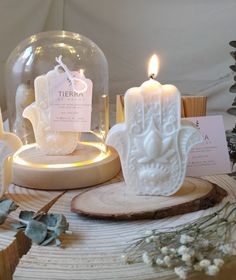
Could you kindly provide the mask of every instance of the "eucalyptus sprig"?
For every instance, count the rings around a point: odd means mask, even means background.
[[[197,271],[201,271],[211,276],[217,275],[223,265],[231,256],[235,254],[235,241],[232,232],[234,231],[236,222],[236,203],[230,203],[228,202],[219,210],[213,213],[197,219],[188,223],[174,227],[164,228],[160,230],[147,230],[142,238],[137,239],[127,248],[122,256],[123,260],[127,263],[142,262],[148,265],[155,266],[160,270],[172,270],[182,279],[186,279],[190,273]]]
[[[59,238],[62,233],[68,233],[69,224],[66,219],[64,215],[60,214],[49,213],[41,212],[25,211],[21,211],[19,215],[20,223],[14,225],[15,229],[19,231],[19,230],[23,231],[25,235],[29,238],[35,243],[39,245],[44,246],[54,243],[58,246],[60,246],[61,242]]]
[[[69,224],[66,219],[64,215],[60,214],[41,212],[25,211],[21,211],[19,215],[19,219],[13,224],[11,224],[15,231],[23,231],[26,236],[32,240],[36,244],[44,246],[55,243],[57,246],[61,246],[60,236],[64,233],[69,233],[68,228],[69,228]],[[18,205],[13,201],[7,198],[2,198],[0,201],[0,225],[4,223],[10,213],[11,212],[17,209]]]

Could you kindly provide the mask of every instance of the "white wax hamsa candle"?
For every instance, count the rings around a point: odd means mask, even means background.
[[[113,126],[108,135],[106,142],[117,150],[120,156],[124,177],[128,188],[133,189],[137,194],[144,195],[170,195],[178,191],[184,181],[186,169],[188,154],[192,146],[197,143],[201,142],[201,136],[199,132],[191,122],[181,121],[180,116],[180,93],[176,87],[172,85],[162,85],[152,78],[145,82],[139,87],[129,89],[126,93],[124,98],[125,106],[125,123]]]
[[[51,81],[61,74],[56,66],[55,69],[50,71],[45,75],[38,76],[34,81],[35,93],[35,102],[28,106],[23,112],[23,116],[31,121],[34,131],[36,142],[41,150],[48,155],[66,155],[71,153],[75,150],[79,140],[80,132],[60,131],[56,131],[51,129],[50,111],[50,98],[49,93]]]

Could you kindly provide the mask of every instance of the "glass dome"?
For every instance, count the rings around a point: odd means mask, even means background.
[[[52,31],[36,34],[26,39],[17,46],[10,55],[7,61],[5,75],[5,82],[8,114],[10,129],[19,136],[24,144],[13,156],[13,182],[18,185],[31,188],[42,189],[71,189],[95,185],[108,180],[116,175],[120,169],[119,159],[117,153],[105,145],[105,140],[109,127],[108,67],[106,58],[98,46],[88,38],[75,33],[63,31]]]
[[[96,135],[104,140],[104,136],[108,127],[108,112],[106,112],[108,103],[108,66],[106,58],[100,48],[93,42],[89,39],[81,35],[75,33],[63,31],[51,31],[40,33],[29,37],[20,43],[11,53],[7,61],[5,75],[5,79],[7,106],[10,130],[14,132],[20,137],[24,144],[35,142],[32,128],[30,122],[22,116],[24,108],[34,101],[34,82],[35,78],[41,75],[45,75],[49,71],[53,69],[57,64],[55,60],[56,57],[62,56],[63,62],[70,71],[79,71],[84,73],[85,77],[91,80],[93,85],[92,102],[91,131],[95,132]],[[89,136],[82,133],[82,139]]]

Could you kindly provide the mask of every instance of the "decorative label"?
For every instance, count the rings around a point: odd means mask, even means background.
[[[187,169],[186,175],[196,177],[200,176],[230,173],[231,169],[224,128],[222,116],[209,116],[205,117],[186,118],[194,123],[200,131],[204,141],[200,144],[198,144],[192,148],[189,154]]]
[[[92,99],[92,82],[90,79],[86,79],[83,74],[76,72],[70,72],[69,77],[67,71],[56,76],[50,82],[50,93],[51,123],[51,129],[58,131],[67,131],[86,132],[90,131],[91,127]]]

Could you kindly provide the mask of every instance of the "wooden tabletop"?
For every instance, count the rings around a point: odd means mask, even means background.
[[[10,217],[4,225],[0,227],[0,280],[6,280],[10,279],[19,280],[34,280],[38,279],[53,280],[59,279],[84,280],[92,280],[96,279],[105,280],[121,279],[126,280],[177,279],[175,275],[169,272],[157,272],[152,268],[140,263],[129,265],[123,263],[120,257],[124,250],[135,238],[140,237],[145,230],[150,229],[176,225],[199,217],[215,210],[219,205],[211,209],[160,220],[148,220],[124,222],[116,222],[97,220],[84,218],[70,211],[70,205],[71,199],[81,191],[52,192],[27,189],[11,185],[9,189],[9,197],[19,204],[20,207],[10,215]],[[15,234],[10,227],[10,222],[15,219],[20,210],[24,209],[37,211],[45,206],[51,209],[49,212],[59,213],[63,213],[69,222],[72,235],[67,234],[62,236],[62,247],[49,246],[43,247],[35,245],[31,245],[28,239],[22,234]],[[235,200],[236,196],[236,183],[231,177],[224,175],[205,177],[210,181],[219,185],[227,191],[229,195],[221,204],[222,205],[226,199]],[[235,262],[232,261],[224,267],[221,273],[216,277],[210,277],[199,275],[194,275],[191,280],[202,279],[216,280],[223,279],[231,280],[235,279]],[[115,178],[113,182],[119,180],[119,178]]]

